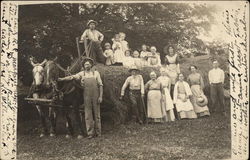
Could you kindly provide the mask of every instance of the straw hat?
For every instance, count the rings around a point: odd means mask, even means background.
[[[95,25],[99,24],[97,22],[93,20],[89,20],[87,23],[87,27],[88,26],[92,23],[95,23]]]
[[[105,43],[104,47],[105,46],[106,47],[107,46],[111,46],[111,44],[109,43]]]
[[[94,63],[94,60],[93,59],[88,57],[84,57],[84,59],[82,61],[83,66],[87,61],[90,62],[90,63],[93,67]]]
[[[207,105],[208,104],[208,100],[206,96],[204,95],[199,96],[201,97],[196,98],[196,102],[198,106],[203,107]]]
[[[134,70],[137,71],[141,71],[135,66],[131,66],[129,70],[129,72],[130,72]]]

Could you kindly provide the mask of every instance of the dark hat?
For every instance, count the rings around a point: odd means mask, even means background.
[[[92,23],[95,23],[95,25],[99,24],[97,22],[93,20],[89,20],[87,23],[87,27],[88,26]]]
[[[131,66],[129,70],[129,72],[130,72],[134,70],[137,71],[141,71],[135,66]]]
[[[208,100],[206,96],[205,95],[201,95],[201,96],[196,98],[196,104],[201,107],[205,107],[208,103]]]
[[[93,59],[88,57],[84,57],[82,61],[83,66],[87,61],[90,62],[90,63],[93,67],[94,63],[94,60]]]

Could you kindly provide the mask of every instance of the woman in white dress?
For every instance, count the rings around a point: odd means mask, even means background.
[[[164,114],[162,110],[161,102],[162,96],[162,89],[160,81],[157,80],[157,76],[155,72],[151,72],[150,75],[151,80],[148,81],[145,86],[145,90],[147,94],[147,108],[149,121],[154,122],[164,122]]]
[[[166,122],[170,121],[174,121],[175,119],[174,111],[173,110],[174,108],[173,101],[170,95],[171,80],[170,79],[168,76],[168,73],[166,69],[165,68],[161,68],[160,70],[161,76],[156,80],[160,81],[161,84],[163,89],[162,100],[162,105],[165,116],[165,120]]]
[[[175,84],[174,93],[174,103],[176,104],[176,108],[178,113],[178,115],[180,118],[181,119],[190,119],[197,118],[197,116],[194,110],[192,103],[191,104],[190,99],[192,95],[192,93],[188,83],[184,81],[184,75],[180,73],[179,76],[179,81]]]
[[[166,54],[165,59],[165,64],[168,68],[169,71],[168,74],[171,80],[171,85],[170,94],[173,99],[173,93],[175,84],[177,80],[178,74],[180,73],[180,69],[179,60],[177,53],[175,53],[174,49],[175,48],[171,45],[164,47],[164,53]]]
[[[113,43],[112,48],[114,52],[114,59],[115,65],[122,65],[124,56],[124,53],[122,49],[122,45],[120,39],[120,35],[118,34],[116,34],[113,40]]]

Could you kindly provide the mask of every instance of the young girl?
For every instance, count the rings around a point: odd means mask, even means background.
[[[148,66],[148,60],[147,62],[149,53],[147,50],[147,47],[144,43],[142,46],[142,50],[140,54],[140,56],[142,60],[142,65],[144,66]]]
[[[105,43],[104,47],[105,46],[104,56],[106,57],[106,63],[104,64],[108,65],[112,65],[114,62],[114,54],[111,48],[111,47],[110,43]]]
[[[151,52],[149,53],[148,58],[148,62],[149,66],[153,67],[157,67],[161,66],[161,64],[160,53],[158,53],[155,46],[152,46],[150,49]]]
[[[126,50],[125,52],[125,56],[123,60],[123,66],[129,68],[132,66],[134,66],[134,60],[132,56],[131,58],[131,55],[130,50]]]
[[[139,68],[142,67],[142,63],[139,52],[136,50],[133,52],[133,56],[134,64],[137,65],[135,66]]]
[[[112,38],[113,43],[112,48],[114,52],[114,59],[115,65],[122,65],[124,56],[124,52],[122,50],[122,45],[120,39],[120,35],[118,34],[116,34],[114,38],[113,40]]]
[[[125,40],[126,36],[126,34],[122,32],[119,33],[122,46],[122,50],[125,54],[125,50],[126,52],[129,48],[128,42]]]

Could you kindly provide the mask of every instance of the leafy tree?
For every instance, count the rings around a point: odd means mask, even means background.
[[[203,41],[197,38],[201,31],[209,31],[210,25],[214,20],[213,13],[217,9],[213,6],[207,6],[204,4],[167,3],[152,3],[120,4],[116,3],[112,4],[101,4],[95,3],[77,4],[61,3],[59,4],[25,5],[20,6],[19,17],[19,69],[20,77],[23,77],[26,85],[31,83],[31,72],[26,72],[32,69],[27,62],[28,56],[32,55],[36,57],[41,61],[45,57],[56,55],[60,57],[66,57],[62,55],[72,55],[76,58],[77,54],[75,38],[81,35],[86,27],[86,23],[89,19],[93,19],[99,22],[98,28],[105,36],[104,42],[110,42],[114,34],[120,32],[126,33],[129,44],[132,49],[139,49],[142,44],[154,45],[163,56],[162,51],[163,47],[171,43],[175,45],[183,50],[193,48],[203,49]],[[65,60],[68,58],[62,58]]]

